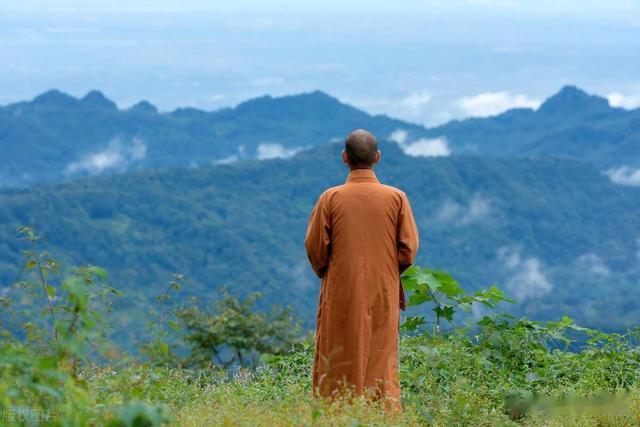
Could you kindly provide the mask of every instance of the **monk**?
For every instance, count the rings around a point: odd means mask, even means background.
[[[350,170],[345,184],[330,188],[320,195],[310,215],[305,238],[305,245],[310,264],[321,281],[317,314],[316,342],[313,372],[313,386],[316,396],[333,397],[346,389],[356,395],[365,395],[374,399],[392,403],[391,407],[401,410],[398,366],[399,310],[406,308],[400,274],[413,263],[419,244],[419,236],[409,201],[405,193],[398,189],[379,182],[372,167],[381,160],[375,136],[364,130],[356,130],[346,137],[342,159]]]

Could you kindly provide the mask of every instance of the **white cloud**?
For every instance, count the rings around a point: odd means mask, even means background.
[[[580,256],[577,260],[581,267],[588,270],[592,273],[596,275],[603,276],[607,276],[610,274],[610,270],[602,258],[598,255],[594,253],[587,253]]]
[[[402,99],[398,103],[398,105],[407,109],[410,111],[415,113],[419,112],[422,108],[424,106],[430,102],[432,98],[431,94],[427,91],[422,91],[410,95]]]
[[[446,156],[450,156],[450,151],[446,137],[441,137],[430,139],[426,138],[422,138],[409,142],[408,139],[408,132],[403,129],[396,129],[389,135],[388,139],[398,144],[405,154],[415,157],[418,156],[429,157]]]
[[[102,171],[122,165],[125,161],[123,154],[117,149],[107,148],[106,150],[89,155],[78,162],[73,163],[69,165],[67,170],[72,173],[75,172],[85,170],[92,173],[101,173]]]
[[[629,186],[640,186],[640,168],[636,169],[628,166],[623,166],[616,168],[612,168],[604,172],[609,177],[611,181],[617,184]]]
[[[432,139],[422,138],[409,143],[400,144],[400,146],[407,155],[416,157],[417,156],[429,157],[446,156],[450,156],[450,151],[446,137],[440,137]]]
[[[459,224],[460,225],[466,225],[483,221],[489,218],[493,210],[489,200],[479,194],[474,194],[469,202],[468,206],[464,206],[454,201],[449,199],[444,202],[436,215],[436,219],[443,222]]]
[[[464,209],[461,205],[454,201],[447,199],[441,206],[436,216],[437,219],[442,222],[456,222],[457,218],[461,216]]]
[[[287,158],[291,157],[299,151],[299,149],[286,149],[283,145],[275,143],[262,143],[257,148],[257,158],[260,160],[265,160],[277,158]]]
[[[239,156],[234,154],[220,159],[215,160],[213,163],[214,165],[229,164],[233,163],[239,160]]]
[[[246,150],[244,145],[239,145],[237,148],[237,154],[232,154],[226,157],[214,160],[211,164],[218,165],[229,164],[237,162],[241,159],[246,157],[245,154]],[[259,148],[258,151],[259,154]]]
[[[640,95],[625,95],[615,92],[606,95],[611,107],[621,107],[627,109],[632,109],[636,108],[640,106]]]
[[[408,136],[408,132],[405,130],[401,129],[397,129],[390,134],[389,139],[390,140],[399,144],[401,144],[405,143]]]
[[[492,209],[489,200],[485,198],[478,194],[475,194],[472,199],[469,207],[468,211],[463,219],[464,222],[468,223],[486,219],[489,215]]]
[[[134,137],[131,144],[129,148],[129,157],[131,161],[135,161],[142,160],[146,157],[147,151],[147,146],[142,139],[138,138],[139,137]]]
[[[223,100],[227,97],[225,94],[219,93],[212,93],[214,94],[204,95],[202,98],[203,101],[208,102],[218,102]]]
[[[93,175],[99,174],[110,169],[123,169],[134,162],[143,160],[146,156],[147,152],[147,146],[141,138],[133,137],[128,145],[123,143],[120,138],[113,138],[105,149],[85,156],[78,161],[68,164],[65,171],[67,174],[80,173],[84,172]]]
[[[540,106],[541,101],[534,99],[522,94],[513,94],[507,91],[499,92],[488,92],[469,97],[463,97],[457,101],[458,108],[464,112],[467,116],[478,117],[487,117],[496,115],[513,108],[531,108],[536,109]]]
[[[554,288],[552,284],[545,275],[542,270],[542,264],[536,257],[523,257],[517,249],[506,247],[502,247],[497,252],[497,259],[502,262],[505,269],[510,273],[506,283],[508,294],[512,294],[517,300],[524,300],[530,298],[538,298],[550,292]]]

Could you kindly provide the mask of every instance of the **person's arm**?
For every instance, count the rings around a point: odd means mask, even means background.
[[[419,237],[417,228],[408,198],[402,192],[402,204],[400,210],[398,219],[397,236],[398,263],[399,273],[402,274],[407,268],[413,264],[416,255],[419,247]],[[401,310],[406,310],[406,301],[401,280],[399,286],[399,298]]]
[[[412,265],[419,248],[419,236],[417,228],[410,204],[406,194],[402,193],[402,204],[400,210],[398,219],[397,238],[398,261],[400,273],[404,272],[408,267]]]
[[[311,266],[318,277],[322,278],[326,271],[328,265],[331,248],[331,227],[329,210],[327,193],[325,191],[318,199],[310,215],[305,238],[305,247]]]

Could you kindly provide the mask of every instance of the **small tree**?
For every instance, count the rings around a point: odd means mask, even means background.
[[[26,280],[22,280],[17,284],[32,297],[34,305],[40,300],[44,306],[40,313],[42,319],[29,319],[23,325],[30,345],[45,354],[58,356],[61,363],[69,367],[73,376],[77,375],[79,363],[87,360],[91,348],[103,342],[108,331],[108,325],[103,314],[111,310],[110,296],[122,294],[110,284],[106,271],[100,267],[88,265],[72,269],[70,274],[58,281],[52,278],[60,274],[58,263],[47,251],[42,251],[36,246],[41,237],[31,227],[22,227],[18,230],[22,240],[29,242],[30,248],[21,252],[25,262],[22,274]]]
[[[187,364],[202,366],[213,362],[226,368],[235,364],[256,366],[260,354],[280,354],[288,350],[301,335],[301,327],[298,321],[294,319],[290,308],[275,307],[268,313],[254,312],[254,303],[261,298],[261,293],[252,293],[242,302],[223,288],[222,298],[214,302],[212,313],[206,313],[197,307],[190,307],[179,310],[177,314],[182,321],[186,333],[185,340],[192,348]]]
[[[178,308],[176,306],[176,298],[172,297],[177,294],[181,289],[185,281],[184,275],[180,274],[173,274],[169,286],[161,293],[155,297],[156,305],[151,307],[149,313],[149,320],[147,324],[147,330],[150,335],[150,340],[140,345],[141,353],[147,356],[148,362],[155,366],[172,366],[180,362],[179,358],[175,353],[175,349],[177,345],[175,341],[175,334],[180,328],[177,317]]]

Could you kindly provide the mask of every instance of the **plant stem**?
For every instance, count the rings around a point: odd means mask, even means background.
[[[437,300],[434,293],[431,290],[429,286],[427,286],[427,288],[438,310],[436,312],[436,334],[439,338],[440,334],[440,314],[441,306]]]
[[[36,243],[32,242],[32,252],[31,256],[37,265],[42,287],[44,294],[44,296],[48,304],[48,309],[51,317],[53,334],[56,341],[58,341],[58,336],[57,331],[55,327],[55,317],[52,302],[50,298],[46,288],[47,284],[47,280],[45,276],[43,267],[38,256],[36,256],[36,251],[35,244]]]

